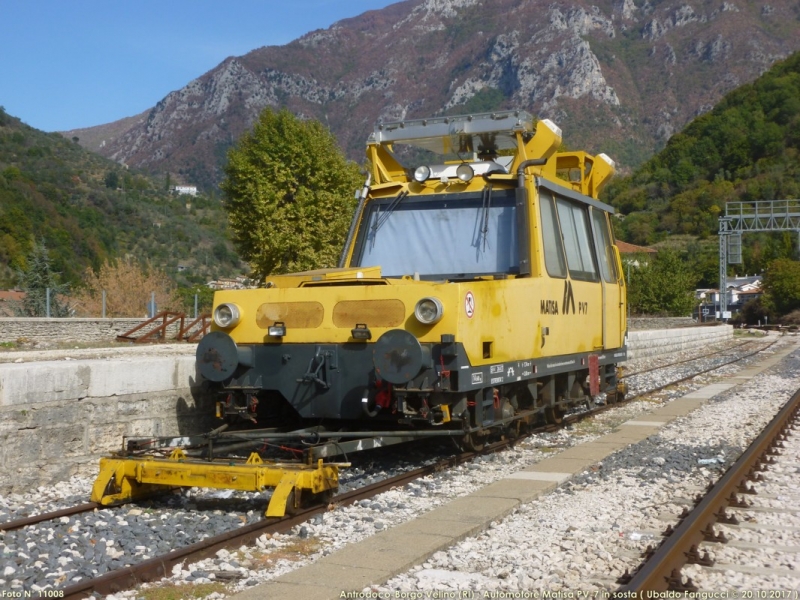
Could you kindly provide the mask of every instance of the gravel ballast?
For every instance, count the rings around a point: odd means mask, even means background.
[[[637,555],[665,525],[660,515],[681,512],[680,498],[691,498],[708,479],[735,458],[750,432],[754,433],[794,382],[789,372],[761,377],[667,427],[640,444],[612,455],[595,471],[585,472],[539,501],[520,507],[513,516],[453,549],[434,555],[426,564],[396,578],[378,589],[437,590],[447,589],[508,590],[547,588],[613,589],[613,578],[637,564]],[[217,558],[177,567],[169,581],[183,583],[234,581],[232,591],[263,582],[463,495],[574,444],[595,438],[655,404],[641,401],[620,406],[584,424],[550,434],[535,435],[508,452],[481,458],[473,463],[430,476],[356,505],[330,511],[295,529],[290,535],[262,536],[255,547],[220,552]],[[187,543],[259,518],[266,501],[264,497],[238,511],[194,506],[204,502],[198,492],[174,497],[175,506],[128,507],[73,517],[74,523],[52,522],[2,535],[0,546],[1,563],[14,570],[0,569],[0,586],[13,590],[59,587],[103,564],[108,567],[160,553],[159,542],[176,547],[177,531],[183,531]],[[92,481],[77,479],[34,494],[0,497],[0,521],[86,501]],[[342,474],[342,491],[422,464],[422,456],[398,465],[380,458],[356,467],[350,475]],[[735,373],[744,365],[740,362],[662,395],[661,403],[705,384],[713,378]],[[661,371],[634,377],[630,384],[645,387],[666,376]],[[767,398],[754,400],[756,383],[763,380],[771,391]],[[727,354],[700,360],[724,362],[745,349],[730,349]],[[694,423],[707,409],[719,405],[718,411]],[[723,462],[700,466],[697,460],[713,458]],[[647,367],[647,360],[629,366],[631,371]],[[110,597],[136,597],[136,590]],[[729,421],[735,424],[730,435],[725,430]],[[681,365],[677,369],[702,367]]]

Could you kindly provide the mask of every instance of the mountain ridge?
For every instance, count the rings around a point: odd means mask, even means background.
[[[218,185],[226,152],[265,107],[287,107],[298,115],[315,118],[328,125],[349,157],[361,161],[365,138],[377,121],[427,116],[449,112],[470,112],[474,105],[486,110],[520,107],[559,123],[569,146],[613,155],[624,171],[641,163],[693,118],[709,110],[727,92],[757,77],[776,61],[800,49],[800,13],[795,2],[775,0],[768,5],[745,0],[596,0],[407,0],[314,30],[283,46],[265,46],[238,57],[230,57],[206,73],[167,96],[120,133],[119,122],[90,128],[106,142],[97,151],[119,162],[157,172],[169,171],[181,179],[208,188]],[[83,138],[88,130],[72,130],[64,135]]]

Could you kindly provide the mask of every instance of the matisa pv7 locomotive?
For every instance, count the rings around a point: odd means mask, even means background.
[[[338,268],[267,277],[262,288],[215,292],[212,331],[198,344],[198,371],[219,390],[218,415],[334,431],[450,431],[475,446],[492,431],[538,420],[558,421],[571,406],[604,396],[614,402],[625,394],[615,366],[626,359],[625,283],[609,220],[614,209],[596,199],[615,167],[607,156],[558,151],[562,131],[549,120],[537,121],[523,110],[379,123],[367,141],[368,172]],[[400,146],[414,148],[417,164],[406,168],[397,157]]]

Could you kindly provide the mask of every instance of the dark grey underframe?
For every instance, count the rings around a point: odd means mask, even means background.
[[[598,351],[531,359],[514,360],[477,367],[469,365],[461,365],[458,370],[459,374],[458,392],[477,390],[491,386],[500,386],[533,380],[552,375],[572,372],[582,370],[588,370],[588,358],[592,355],[598,355],[599,365],[616,364],[627,360],[627,347]]]

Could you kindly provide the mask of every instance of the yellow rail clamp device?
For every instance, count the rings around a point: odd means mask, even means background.
[[[350,463],[323,463],[322,458],[315,464],[263,462],[258,453],[252,453],[246,461],[239,459],[230,459],[207,461],[188,459],[183,451],[179,448],[172,451],[169,458],[143,457],[101,458],[99,474],[93,486],[91,500],[106,506],[126,503],[149,497],[157,493],[180,487],[202,487],[260,492],[268,488],[274,488],[266,513],[266,517],[283,517],[287,512],[291,514],[305,504],[330,501],[338,487],[339,467]]]

